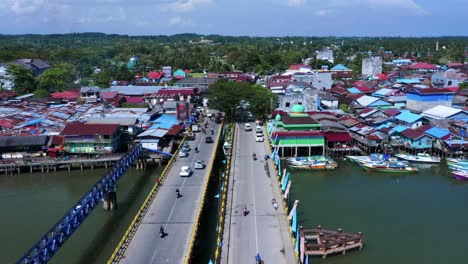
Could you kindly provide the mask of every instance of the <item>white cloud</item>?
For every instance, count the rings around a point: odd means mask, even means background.
[[[43,7],[46,2],[45,0],[14,0],[11,6],[11,10],[17,15],[28,15],[36,13],[37,11]]]
[[[289,0],[287,1],[289,6],[292,6],[297,7],[302,6],[306,4],[306,0]]]
[[[329,0],[328,2],[332,7],[337,8],[359,7],[382,8],[388,8],[401,9],[406,10],[414,14],[421,15],[429,14],[423,7],[418,4],[413,0]]]
[[[320,9],[316,11],[313,13],[317,16],[327,16],[331,14],[332,12],[331,10],[327,9]]]
[[[183,16],[174,16],[176,17],[172,17],[169,21],[169,25],[174,26],[187,26],[192,24],[190,23],[192,23],[190,19],[182,17]]]
[[[173,4],[172,3],[173,10],[176,11],[181,12],[190,11],[196,8],[201,5],[212,4],[213,2],[213,0],[180,0]]]

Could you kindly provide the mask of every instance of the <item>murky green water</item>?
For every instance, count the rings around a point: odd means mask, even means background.
[[[82,171],[63,171],[40,174],[0,175],[0,208],[2,215],[0,222],[2,229],[0,233],[0,263],[13,263],[61,217],[105,173],[104,169]],[[160,175],[161,167],[144,171],[130,170],[120,179],[117,194],[119,209],[115,211],[106,211],[102,209],[102,202],[98,206],[54,257],[51,263],[105,263],[113,251],[141,205],[156,179]]]
[[[293,184],[290,204],[296,199],[300,200],[298,215],[299,223],[306,228],[313,228],[319,224],[326,229],[342,228],[347,232],[363,232],[365,245],[364,250],[350,252],[345,255],[333,255],[324,260],[317,258],[310,259],[310,263],[356,264],[433,263],[468,263],[468,230],[466,226],[468,222],[468,183],[459,182],[451,177],[445,165],[435,166],[421,165],[419,173],[413,174],[368,173],[349,161],[340,161],[338,170],[331,172],[323,172],[297,171],[292,173]]]
[[[468,231],[464,224],[468,222],[468,184],[454,180],[443,165],[420,168],[420,173],[403,175],[365,172],[356,165],[348,161],[340,161],[338,170],[331,172],[321,172],[299,171],[292,172],[293,182],[291,200],[300,199],[298,222],[306,228],[311,228],[320,225],[328,229],[342,228],[348,232],[364,232],[365,248],[361,251],[352,251],[344,256],[340,255],[329,256],[326,260],[315,258],[311,259],[311,263],[355,264],[378,263],[468,263],[468,256],[465,252],[468,247]],[[0,263],[13,263],[94,184],[103,174],[105,170],[89,170],[87,171],[65,171],[44,174],[0,175],[0,208],[2,212],[0,239]],[[118,192],[119,210],[113,212],[105,211],[100,204],[91,215],[54,258],[52,263],[105,263],[113,251],[161,171],[157,169],[142,171],[131,170],[120,179]]]

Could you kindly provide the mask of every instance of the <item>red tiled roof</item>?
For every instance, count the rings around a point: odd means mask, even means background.
[[[438,69],[438,67],[436,65],[424,62],[420,62],[413,64],[407,67],[410,69],[432,69],[430,70]]]
[[[0,119],[0,127],[11,128],[15,127],[14,126],[14,121],[9,119]]]
[[[386,114],[388,116],[392,117],[397,115],[401,113],[398,109],[392,108],[388,109],[387,108],[384,112],[384,114]]]
[[[168,131],[166,134],[166,135],[170,135],[173,136],[178,134],[183,128],[183,126],[181,125],[173,125]]]
[[[373,89],[367,86],[363,85],[364,86],[360,86],[356,87],[358,90],[364,93],[372,92],[373,90]]]
[[[101,98],[104,99],[111,99],[116,97],[118,93],[116,92],[104,92],[100,93]]]
[[[452,62],[454,63],[448,63],[447,66],[450,67],[461,67],[465,65],[462,63],[456,62]]]
[[[377,75],[376,73],[376,77],[381,81],[385,81],[388,80],[388,76],[387,75],[382,73],[378,73]]]
[[[126,102],[129,103],[144,103],[144,98],[142,97],[125,97]]]
[[[162,72],[152,71],[148,73],[147,76],[148,79],[160,79],[163,75],[163,73]]]
[[[0,98],[4,99],[8,99],[16,96],[17,94],[13,91],[2,91],[4,92],[0,92]]]
[[[292,124],[318,124],[315,120],[308,116],[306,117],[292,117],[287,114],[282,116],[282,122],[287,125]]]
[[[416,128],[416,130],[421,131],[419,132],[424,132],[432,128],[433,126],[428,124],[427,125],[423,125]]]
[[[348,93],[347,98],[353,99],[351,100],[356,100],[365,95],[363,94],[349,94]]]
[[[380,137],[376,135],[370,134],[371,135],[367,135],[366,138],[370,140],[377,140],[382,139]]]
[[[184,95],[194,95],[195,93],[195,88],[183,88],[179,89],[161,89],[157,92],[156,96],[159,97],[165,97],[179,95],[179,94]]]
[[[52,136],[51,145],[63,145],[64,141],[64,137],[59,135],[54,135]]]
[[[413,139],[417,139],[425,135],[424,134],[424,133],[414,129],[410,129],[410,128],[401,132],[401,135],[405,136],[405,137]]]
[[[54,99],[61,99],[74,100],[78,99],[80,95],[79,92],[67,91],[63,91],[65,92],[56,92],[51,94],[51,98]]]
[[[375,109],[368,107],[363,110],[357,113],[360,115],[364,115],[363,114],[369,113],[375,110]]]
[[[353,138],[347,133],[325,133],[325,137],[328,142],[352,142],[353,140]]]
[[[329,90],[333,93],[340,94],[348,94],[349,92],[346,88],[339,86],[334,86],[336,87],[333,87]]]
[[[60,134],[61,135],[113,135],[118,129],[120,125],[116,124],[87,124],[79,122],[75,122],[73,123],[67,123],[65,127]]]
[[[293,64],[295,65],[290,65],[289,68],[289,70],[299,70],[301,68],[306,68],[311,69],[311,66],[306,64]]]

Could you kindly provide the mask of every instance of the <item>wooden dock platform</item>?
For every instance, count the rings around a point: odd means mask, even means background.
[[[326,258],[328,255],[333,254],[340,253],[345,255],[347,251],[358,248],[360,251],[363,247],[363,237],[361,232],[356,234],[344,233],[342,229],[338,229],[337,231],[332,231],[323,229],[319,226],[314,229],[304,229],[300,227],[301,248],[303,248],[304,255],[315,256],[322,256],[322,258]]]

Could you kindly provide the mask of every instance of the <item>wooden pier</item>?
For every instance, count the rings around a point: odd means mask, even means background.
[[[353,249],[357,249],[361,250],[363,246],[362,233],[360,232],[357,234],[344,233],[342,229],[338,229],[337,231],[324,230],[319,226],[315,229],[304,229],[300,227],[301,248],[303,248],[304,255],[315,256],[322,256],[322,258],[326,258],[328,255],[337,253],[346,254],[346,252]]]
[[[55,159],[49,157],[14,159],[6,159],[0,160],[0,173],[4,173],[5,175],[12,174],[18,174],[26,172],[32,173],[37,172],[45,173],[50,172],[54,172],[58,170],[67,170],[69,171],[78,169],[80,170],[100,168],[109,168],[119,160],[125,153],[114,154],[104,155],[100,157],[86,158]],[[134,166],[140,170],[145,169],[148,165],[161,166],[163,162],[169,158],[153,154],[143,154],[139,159],[135,161]]]

